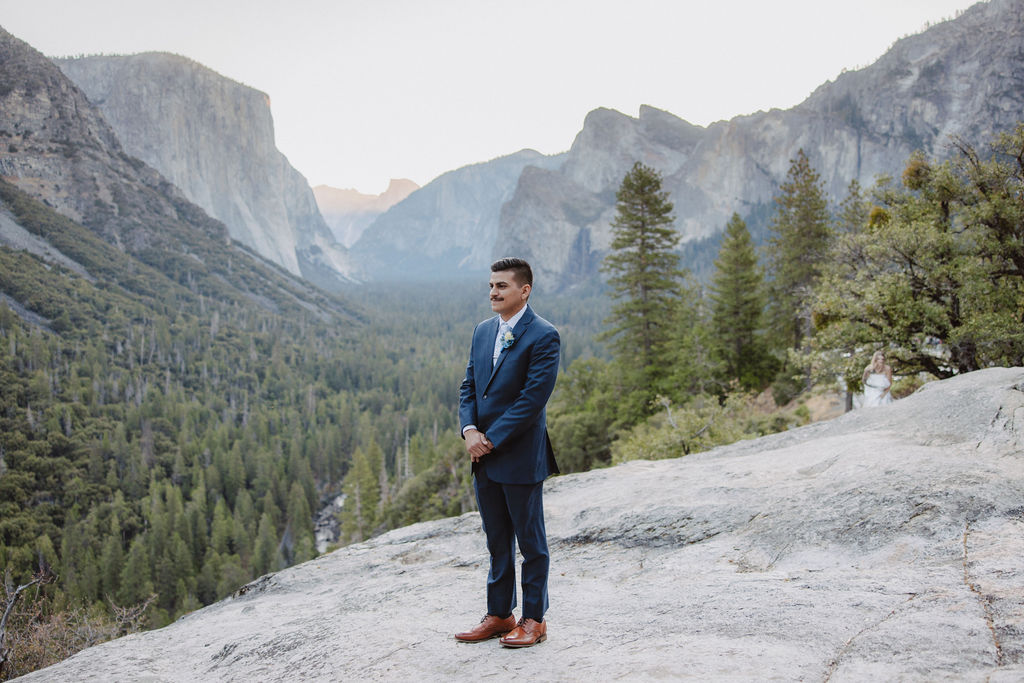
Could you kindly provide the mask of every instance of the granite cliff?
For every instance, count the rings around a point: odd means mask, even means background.
[[[165,53],[146,53],[128,56],[101,56],[54,60],[64,73],[82,90],[107,120],[127,153],[144,161],[181,189],[186,197],[227,226],[230,236],[267,259],[328,289],[347,279],[353,268],[346,250],[338,244],[319,211],[311,189],[305,179],[276,147],[268,95],[229,79],[187,58]]]
[[[392,250],[392,267],[381,261],[372,273],[377,277],[399,274],[420,251],[428,249],[439,273],[451,274],[468,261],[479,265],[494,257],[512,253],[527,256],[544,286],[569,287],[593,276],[609,246],[616,191],[624,175],[638,159],[660,171],[673,202],[688,268],[706,272],[717,250],[717,238],[734,210],[746,219],[756,239],[763,240],[774,205],[773,200],[797,151],[802,147],[822,177],[833,202],[841,201],[854,178],[868,188],[879,174],[898,175],[914,150],[941,157],[948,155],[950,136],[959,136],[983,149],[994,133],[1012,128],[1024,112],[1024,0],[993,0],[977,4],[958,17],[901,40],[871,66],[844,73],[817,88],[803,103],[791,109],[761,112],[702,127],[646,105],[635,118],[607,108],[591,111],[566,156],[523,165],[509,189],[503,179],[501,193],[464,195],[450,190],[450,179],[442,176],[378,219],[355,249]],[[470,220],[450,220],[457,216],[494,216],[476,225]],[[484,164],[475,172],[482,177],[490,166]],[[444,199],[425,201],[423,195]]]
[[[126,154],[114,132],[81,91],[37,51],[0,28],[0,166],[0,174],[70,218],[93,229],[110,242],[128,251],[142,250],[167,241],[169,236],[146,227],[144,219],[173,220],[178,216],[177,203],[185,198],[153,169]],[[208,235],[216,239],[228,239],[223,225],[211,220],[202,226]]]
[[[231,238],[225,225],[189,201],[175,185],[140,159],[128,155],[105,119],[76,85],[69,80],[53,62],[0,27],[0,178],[92,232],[130,257],[116,275],[129,287],[142,283],[146,269],[155,269],[196,293],[232,300],[245,299],[272,311],[298,307],[315,315],[328,316],[340,306],[304,281],[268,263]],[[87,269],[38,234],[30,234],[5,207],[0,210],[0,245],[31,252],[50,263],[60,265],[91,279]]]
[[[528,167],[547,169],[558,167],[563,155],[546,156],[532,150],[522,150],[513,154],[448,172],[416,191],[381,215],[366,229],[351,250],[365,277],[378,280],[397,280],[412,277],[426,279],[447,279],[479,275],[486,272],[493,259],[502,205],[511,198],[520,174]]]
[[[365,194],[353,189],[341,189],[323,185],[315,186],[313,190],[320,212],[331,229],[337,242],[345,247],[349,247],[356,242],[368,226],[381,214],[402,200],[420,187],[414,182],[407,179],[392,179],[384,193],[377,195]]]
[[[229,599],[192,613],[169,627],[100,644],[23,681],[478,680],[491,676],[551,680],[691,678],[695,680],[962,680],[1015,681],[1024,678],[1024,505],[1024,368],[993,368],[933,383],[889,407],[851,412],[837,419],[672,460],[641,462],[549,480],[544,494],[553,570],[548,642],[528,650],[505,650],[495,643],[457,644],[450,634],[473,623],[483,611],[486,551],[477,513],[406,527],[257,580]]]
[[[1012,129],[1024,111],[1024,1],[993,0],[975,5],[958,17],[896,42],[889,51],[869,67],[845,73],[816,89],[803,103],[790,110],[772,110],[700,127],[652,107],[642,107],[636,119],[606,108],[591,112],[570,150],[565,164],[547,177],[522,177],[511,202],[504,208],[495,252],[516,251],[528,256],[542,276],[567,287],[581,280],[578,263],[597,263],[609,247],[615,189],[637,159],[659,170],[675,205],[676,225],[686,243],[718,236],[734,210],[746,218],[756,236],[763,236],[777,191],[796,152],[802,148],[818,171],[833,202],[844,198],[851,179],[868,188],[879,174],[899,175],[909,155],[917,149],[936,157],[948,156],[951,135],[983,148],[996,132]],[[585,203],[592,210],[580,213],[565,210]],[[565,190],[555,194],[548,189],[556,183]],[[561,249],[549,248],[553,239]]]

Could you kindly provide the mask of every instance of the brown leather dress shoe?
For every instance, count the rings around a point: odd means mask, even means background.
[[[500,643],[504,646],[514,648],[529,647],[542,642],[546,641],[546,622],[538,622],[532,619],[527,618],[520,620],[516,628],[500,639]]]
[[[491,639],[499,636],[503,636],[513,630],[516,626],[516,619],[511,615],[504,619],[493,615],[487,614],[481,619],[480,624],[471,630],[455,634],[455,639],[462,642],[479,642]]]

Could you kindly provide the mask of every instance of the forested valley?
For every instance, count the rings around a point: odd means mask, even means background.
[[[10,677],[139,627],[156,627],[233,593],[253,578],[317,556],[312,520],[325,502],[344,493],[339,544],[357,542],[399,526],[473,510],[471,474],[457,425],[456,402],[473,325],[490,315],[484,277],[480,282],[356,287],[322,307],[266,294],[210,294],[216,278],[197,288],[187,261],[161,264],[134,259],[5,183],[0,185],[4,209],[28,230],[53,242],[85,268],[79,273],[23,252],[0,247],[0,506],[0,561],[7,575],[7,595],[26,585],[7,622]],[[607,280],[555,296],[538,281],[532,305],[563,334],[562,372],[548,411],[551,436],[563,472],[581,471],[636,458],[673,457],[798,425],[810,419],[800,402],[816,390],[859,389],[860,373],[873,350],[884,349],[908,392],[925,380],[1024,359],[1024,129],[1017,128],[982,153],[961,140],[947,162],[911,157],[902,176],[863,190],[854,182],[843,200],[826,197],[807,155],[798,153],[780,190],[768,240],[755,245],[738,212],[729,223],[709,277],[699,281],[679,267],[671,210],[657,172],[638,163],[622,183],[612,252],[604,263]]]
[[[156,627],[232,593],[256,577],[317,556],[313,520],[325,501],[348,494],[341,521],[342,543],[358,541],[390,528],[474,509],[469,469],[457,428],[456,403],[473,324],[490,315],[485,282],[359,288],[326,303],[291,292],[241,295],[211,276],[197,286],[199,268],[156,254],[151,264],[131,257],[1,180],[2,209],[33,234],[51,241],[83,268],[61,268],[25,251],[0,248],[0,559],[13,609],[6,624],[9,661],[0,673],[7,677],[56,661],[83,647],[141,627]],[[604,299],[594,296],[597,307],[552,298],[548,312],[562,322],[567,357],[593,353]],[[15,597],[16,588],[49,576]],[[238,271],[244,263],[223,264]]]

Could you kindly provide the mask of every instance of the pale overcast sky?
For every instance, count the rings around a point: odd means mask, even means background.
[[[568,149],[589,110],[606,106],[634,116],[647,103],[700,125],[764,109],[791,107],[806,98],[814,88],[842,72],[872,63],[896,40],[975,4],[963,0],[423,0],[0,0],[0,25],[47,55],[124,54],[155,50],[179,53],[270,95],[278,147],[310,182],[380,194],[391,178],[408,177],[422,185],[445,171],[528,148],[551,154]]]

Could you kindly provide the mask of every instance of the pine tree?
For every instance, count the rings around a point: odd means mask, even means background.
[[[237,554],[232,554],[222,558],[216,592],[218,596],[224,596],[228,595],[250,580],[253,575],[243,567],[241,559]]]
[[[835,230],[836,235],[846,235],[859,233],[866,228],[870,217],[871,202],[864,197],[860,183],[855,179],[849,183],[846,198],[840,203]]]
[[[210,547],[206,552],[199,575],[197,577],[197,586],[196,590],[198,600],[204,605],[210,604],[216,600],[218,596],[217,589],[217,578],[220,574],[220,556]]]
[[[313,517],[308,504],[305,492],[299,482],[293,482],[289,493],[288,514],[288,526],[290,530],[293,544],[292,555],[292,563],[299,563],[310,559],[314,556],[315,544],[313,536]]]
[[[776,198],[777,208],[771,228],[773,234],[768,249],[768,268],[771,281],[771,296],[772,323],[782,345],[787,348],[800,349],[812,331],[811,318],[811,305],[813,290],[829,252],[832,235],[825,191],[819,175],[812,167],[804,151],[800,149],[791,163],[786,180],[780,188],[780,195]]]
[[[606,322],[612,324],[606,335],[614,340],[612,346],[627,408],[623,417],[634,421],[650,411],[649,402],[662,390],[671,365],[669,357],[674,305],[679,296],[679,257],[673,250],[680,238],[673,226],[673,206],[662,186],[661,174],[638,161],[625,176],[617,193],[617,213],[612,223],[613,232],[612,251],[605,259],[602,270],[610,274],[609,281],[615,298],[620,299]]]
[[[845,252],[862,232],[868,229],[872,205],[863,195],[862,188],[855,178],[849,184],[846,198],[840,203],[835,227],[836,241],[833,245],[831,262]],[[855,389],[859,384],[857,373],[861,372],[858,367],[853,377],[844,378],[845,392],[843,409],[847,412],[853,410]],[[857,345],[851,338],[841,353],[841,357],[850,358],[856,357]],[[818,285],[819,289],[830,274],[835,274],[836,264],[830,263]]]
[[[118,595],[119,602],[123,605],[133,605],[142,602],[152,594],[154,589],[151,577],[151,563],[146,550],[143,536],[137,536],[131,544],[120,578],[120,589]]]
[[[373,456],[368,455],[363,449],[357,448],[353,455],[353,464],[344,481],[343,488],[346,498],[341,514],[341,537],[344,542],[356,542],[364,540],[369,537],[376,525],[380,495],[378,476],[375,472],[370,458],[377,455],[379,447],[372,441]]]
[[[228,510],[227,504],[224,498],[218,498],[214,510],[210,539],[211,546],[218,553],[223,555],[231,552],[231,547],[233,531],[233,521]]]
[[[279,569],[277,558],[278,539],[269,515],[265,512],[261,517],[252,560],[254,573],[258,576]]]
[[[764,279],[750,234],[745,223],[739,215],[734,213],[727,225],[719,252],[711,285],[711,319],[716,355],[721,359],[726,382],[736,380],[746,389],[760,390],[770,378],[771,367],[763,339]]]
[[[120,525],[117,519],[116,515],[112,515],[110,532],[106,537],[103,544],[101,553],[102,589],[104,596],[114,596],[118,590],[120,574],[122,569],[124,555],[122,546]]]
[[[722,363],[716,351],[717,345],[711,323],[708,297],[704,295],[703,288],[687,275],[681,284],[680,295],[674,308],[674,327],[671,345],[671,368],[669,380],[669,389],[663,396],[676,403],[684,403],[694,396],[710,393],[723,393],[721,374]],[[665,402],[660,400],[657,405],[663,406]]]
[[[809,366],[791,367],[788,361],[789,350],[795,351],[806,357],[809,352],[809,341],[814,331],[812,313],[814,290],[828,257],[832,241],[832,232],[824,187],[819,175],[811,166],[802,148],[791,162],[786,182],[781,185],[771,229],[774,234],[768,245],[769,306],[768,313],[775,348],[781,358],[781,368],[773,385],[775,400],[780,403],[788,402],[799,393],[810,388],[812,371]]]

